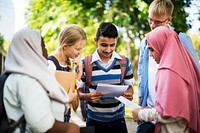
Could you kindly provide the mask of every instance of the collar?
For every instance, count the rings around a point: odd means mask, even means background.
[[[91,64],[96,61],[100,61],[101,63],[101,59],[97,51],[97,48],[96,50],[92,55],[92,60],[90,64]],[[110,59],[110,60],[114,60],[116,57],[116,59],[120,59],[121,60],[122,59],[119,54],[114,51],[113,51],[112,55]]]

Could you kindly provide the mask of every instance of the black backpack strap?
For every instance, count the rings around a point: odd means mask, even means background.
[[[25,133],[26,129],[26,121],[24,116],[25,115],[21,116],[19,120],[16,122],[13,121],[10,125],[10,127],[8,131],[6,132],[10,132],[8,133],[14,132],[17,127],[21,128],[20,129],[20,133]]]
[[[0,127],[1,125],[2,129],[0,129],[0,132],[4,132],[9,133],[14,132],[16,128],[20,125],[22,127],[20,128],[21,132],[19,133],[25,133],[26,123],[24,116],[24,115],[21,117],[19,121],[11,123],[9,123],[5,108],[3,101],[3,94],[4,90],[2,89],[4,89],[4,85],[6,80],[11,73],[3,73],[0,78],[0,90],[1,88],[0,95],[0,111],[1,109],[0,113],[1,119],[0,118],[1,123]]]
[[[26,121],[24,115],[22,117],[22,122],[20,130],[20,133],[25,133],[26,131]]]
[[[3,99],[4,94],[3,96],[4,90],[4,84],[7,78],[10,74],[11,73],[3,73],[0,77],[0,118],[1,122],[4,117],[4,114],[6,114],[6,112],[3,100],[4,98]]]
[[[181,31],[174,29],[175,32],[179,35],[179,34]]]
[[[49,60],[53,61],[56,67],[56,70],[61,70],[62,69],[60,65],[59,64],[58,60],[53,56],[49,56],[48,59]]]

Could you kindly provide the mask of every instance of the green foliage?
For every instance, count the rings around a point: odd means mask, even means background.
[[[0,34],[0,54],[4,56],[6,55],[8,49],[8,45],[10,41],[11,40],[5,40],[3,36],[3,35]]]
[[[2,49],[4,41],[3,35],[0,34],[0,46]]]
[[[56,48],[57,44],[57,40],[58,34],[62,28],[66,25],[71,23],[78,24],[84,28],[87,34],[87,42],[86,46],[83,51],[84,51],[83,56],[87,55],[91,53],[96,49],[96,45],[94,43],[94,38],[96,34],[97,29],[100,23],[104,21],[108,21],[113,23],[117,25],[119,29],[119,39],[116,51],[122,54],[129,56],[133,65],[134,75],[136,78],[138,55],[138,47],[135,43],[135,40],[139,40],[139,42],[150,29],[147,21],[148,11],[148,7],[153,0],[30,0],[29,5],[27,9],[26,16],[26,20],[28,25],[33,28],[41,30],[42,35],[47,46],[48,52],[50,53]],[[189,7],[191,3],[191,0],[172,0],[175,7],[172,24],[176,29],[185,32],[192,26],[185,21],[188,16],[183,7]],[[194,43],[196,49],[199,54],[200,52],[200,45],[199,38],[200,34],[196,35],[192,35],[191,37]],[[131,111],[128,107],[125,112],[131,117]],[[135,99],[133,101],[137,103],[137,92],[133,94]],[[138,87],[134,86],[134,90],[136,91]],[[198,55],[200,60],[200,53],[199,55]],[[130,51],[127,50],[130,49]]]
[[[190,36],[192,40],[197,53],[198,58],[200,61],[200,32],[196,34],[191,34]]]
[[[27,24],[31,27],[36,29],[40,29],[43,37],[48,49],[49,53],[55,49],[57,45],[57,39],[59,31],[66,25],[72,23],[78,24],[84,28],[87,34],[88,39],[83,55],[84,56],[91,53],[95,50],[96,46],[94,43],[94,38],[98,27],[100,23],[104,21],[108,21],[113,23],[117,25],[120,31],[120,36],[116,51],[123,53],[130,57],[131,61],[135,63],[138,58],[134,58],[138,55],[138,47],[133,41],[142,39],[146,33],[150,31],[148,23],[146,19],[148,15],[148,7],[152,0],[89,0],[53,0],[32,0],[29,2],[29,6],[27,10],[26,15]],[[185,12],[184,7],[185,5],[190,6],[190,0],[186,0],[182,1],[178,0],[173,0],[175,8],[173,19],[173,24],[178,30],[182,31],[186,31],[191,26],[186,24],[186,17],[189,15]]]

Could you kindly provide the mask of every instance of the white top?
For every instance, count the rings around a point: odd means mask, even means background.
[[[37,80],[21,74],[11,74],[7,79],[5,83],[4,94],[4,102],[7,114],[9,119],[16,121],[22,116],[24,111],[24,113],[26,121],[27,131],[28,133],[37,132],[45,132],[53,126],[55,119],[60,120],[58,121],[63,121],[64,117],[64,112],[66,108],[64,104],[61,103],[54,100],[47,96],[47,94],[45,90]],[[15,132],[16,133],[20,132],[18,128]]]
[[[149,64],[148,71],[148,87],[149,91],[147,99],[147,105],[150,107],[154,107],[156,99],[156,93],[155,89],[156,79],[156,75],[158,67],[158,65],[155,60],[151,57],[149,57],[149,61],[148,66]]]

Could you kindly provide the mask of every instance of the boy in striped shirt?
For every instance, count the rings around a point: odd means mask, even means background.
[[[118,101],[113,97],[104,97],[101,93],[97,93],[95,90],[98,83],[103,83],[115,85],[129,85],[128,89],[124,92],[123,96],[130,100],[134,99],[133,98],[133,90],[132,86],[135,82],[133,77],[132,66],[128,58],[125,56],[126,64],[126,69],[123,77],[121,77],[122,73],[120,66],[120,60],[122,60],[124,56],[118,54],[115,51],[118,39],[118,32],[116,27],[112,23],[106,22],[102,22],[96,34],[96,38],[94,38],[97,48],[95,52],[91,55],[92,57],[90,64],[92,68],[91,77],[91,82],[89,85],[88,93],[80,93],[80,99],[87,100],[87,111],[86,126],[95,126],[95,133],[127,133],[127,129],[124,117],[125,111],[124,109],[125,105]],[[84,71],[88,66],[83,62],[83,76],[82,81],[88,84],[86,77],[88,73]]]

